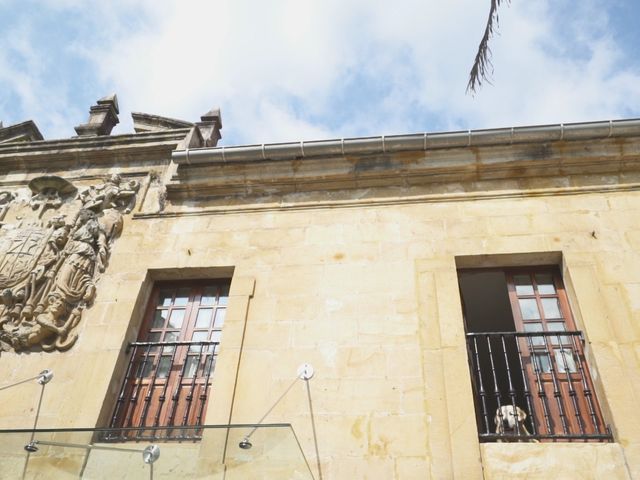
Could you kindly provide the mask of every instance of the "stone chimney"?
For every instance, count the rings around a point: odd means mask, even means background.
[[[109,135],[114,126],[119,123],[118,115],[119,109],[116,95],[112,94],[97,101],[96,105],[90,107],[89,119],[87,123],[76,126],[75,131],[80,136],[100,136]]]
[[[222,127],[220,108],[215,108],[201,116],[201,122],[195,122],[203,138],[205,148],[206,147],[215,147],[221,137],[220,131]]]

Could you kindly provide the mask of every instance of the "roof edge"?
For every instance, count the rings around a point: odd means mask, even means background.
[[[640,119],[630,119],[504,128],[458,131],[363,137],[265,144],[177,150],[172,153],[173,162],[180,164],[224,163],[231,161],[245,161],[318,157],[332,155],[348,155],[388,153],[449,148],[507,145],[523,143],[567,141],[632,136],[640,136]]]

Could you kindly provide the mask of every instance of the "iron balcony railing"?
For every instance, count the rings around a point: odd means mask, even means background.
[[[197,440],[201,438],[201,431],[190,427],[203,425],[206,406],[219,343],[211,341],[172,341],[168,342],[134,342],[129,344],[126,351],[129,357],[125,375],[111,420],[110,428],[114,429],[100,439],[104,441],[146,440],[166,439],[181,440]],[[181,429],[172,427],[186,427]]]
[[[604,423],[583,353],[583,337],[580,331],[564,331],[560,332],[501,332],[467,333],[467,341],[480,441],[612,441],[611,429]]]

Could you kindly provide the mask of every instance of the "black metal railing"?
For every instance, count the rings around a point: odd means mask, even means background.
[[[171,342],[134,342],[129,344],[126,351],[129,356],[124,379],[117,399],[110,426],[115,429],[100,440],[109,441],[172,439],[177,440],[198,440],[201,435],[200,429],[186,428],[203,425],[204,420],[204,411],[207,401],[219,343],[210,341],[173,341]]]
[[[553,440],[574,441],[612,441],[610,428],[604,424],[583,354],[583,337],[580,331],[563,331],[559,332],[501,332],[467,333],[467,343],[476,407],[476,415],[480,441],[549,441]]]

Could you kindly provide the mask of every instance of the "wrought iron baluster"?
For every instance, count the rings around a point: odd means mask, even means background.
[[[194,372],[192,378],[189,392],[186,399],[187,403],[183,417],[182,426],[186,426],[188,423],[188,419],[192,404],[195,390],[198,371],[200,364],[202,356],[204,346],[204,342],[200,342],[200,347]]]
[[[552,378],[553,390],[559,412],[559,415],[564,434],[568,434],[569,432],[564,406],[562,399],[562,393],[558,378],[556,371],[555,361],[553,353],[553,346],[549,347],[549,343],[550,341],[548,336],[544,335],[545,351],[549,355],[550,373]]]
[[[132,426],[133,416],[134,411],[137,404],[138,396],[142,385],[147,364],[148,364],[150,353],[151,348],[149,344],[147,344],[145,350],[143,363],[142,361],[141,365],[140,378],[137,379],[133,394],[132,395],[130,401],[130,405],[128,415],[124,426],[128,427]]]
[[[513,409],[514,414],[517,414],[516,403],[516,394],[515,389],[513,385],[510,368],[504,336],[504,333],[499,335],[503,351],[504,359],[505,363],[508,382],[508,392],[511,402]],[[516,431],[519,436],[520,432],[520,422],[516,420]]]
[[[161,343],[156,347],[147,347],[150,349],[159,347],[156,358],[159,360],[154,363],[153,371],[150,378],[151,378],[150,384],[148,384],[147,391],[144,400],[143,411],[138,422],[138,426],[140,428],[137,435],[140,439],[143,435],[144,430],[142,427],[145,425],[152,397],[153,397],[158,371],[162,362],[164,347]]]
[[[138,345],[133,345],[133,351],[129,360],[126,371],[122,386],[120,390],[114,411],[111,421],[111,427],[115,428],[118,423],[118,418],[121,411],[125,402],[125,394],[130,382],[133,369],[137,355],[138,349]]]
[[[544,388],[541,376],[541,365],[539,365],[535,355],[536,355],[531,335],[526,335],[527,344],[528,346],[532,365],[533,365],[538,391],[538,398],[540,398],[543,410],[543,414],[548,435],[549,434],[553,434],[552,430],[550,414],[546,392]]]
[[[210,384],[210,379],[214,365],[215,360],[217,343],[211,343],[211,351],[209,354],[208,358],[205,358],[205,365],[206,377],[204,385],[202,389],[199,397],[200,401],[199,409],[196,421],[196,425],[198,426],[202,425],[202,422],[205,404],[208,396],[208,391]]]
[[[560,348],[560,355],[562,359],[563,365],[565,371],[567,384],[574,411],[580,434],[584,435],[585,432],[582,417],[577,399],[577,393],[574,388],[570,370],[565,354],[565,350],[563,344],[563,338],[560,336],[555,337],[558,341]],[[569,350],[570,354],[573,359],[573,351]]]
[[[480,403],[482,411],[482,416],[484,423],[485,429],[485,433],[490,433],[490,419],[487,407],[486,400],[486,393],[484,388],[480,364],[479,358],[479,354],[477,342],[477,334],[473,334],[471,338],[473,345],[473,361],[475,361],[476,368],[476,373],[478,380],[478,394],[480,398]]]
[[[600,434],[602,433],[598,422],[591,390],[587,381],[586,374],[582,360],[583,354],[581,346],[578,342],[581,341],[578,335],[572,335],[572,343],[577,353],[577,364],[581,379],[581,381],[585,399],[586,399],[590,417],[596,433]]]
[[[159,426],[160,419],[166,397],[166,395],[170,381],[170,379],[175,361],[176,354],[178,350],[177,344],[173,349],[170,362],[169,367],[168,373],[163,386],[162,391],[159,397],[159,404],[156,411],[153,424],[155,427]]]
[[[498,416],[502,422],[502,417],[501,400],[499,387],[497,377],[493,356],[491,344],[490,335],[486,335],[488,350],[489,354],[492,377],[494,385],[494,395],[496,399],[498,407]]]
[[[173,426],[182,387],[182,384],[187,365],[188,351],[184,359],[180,372],[175,390],[172,396],[172,402],[170,415],[166,426]],[[168,430],[167,433],[169,436],[172,432],[172,430]]]
[[[532,395],[528,385],[528,380],[525,371],[520,344],[520,339],[515,335],[513,336],[516,347],[520,369],[524,392],[525,399],[527,407],[527,411],[528,415],[531,420],[532,430],[533,435],[538,435],[537,427],[535,419],[533,406],[532,401]]]

